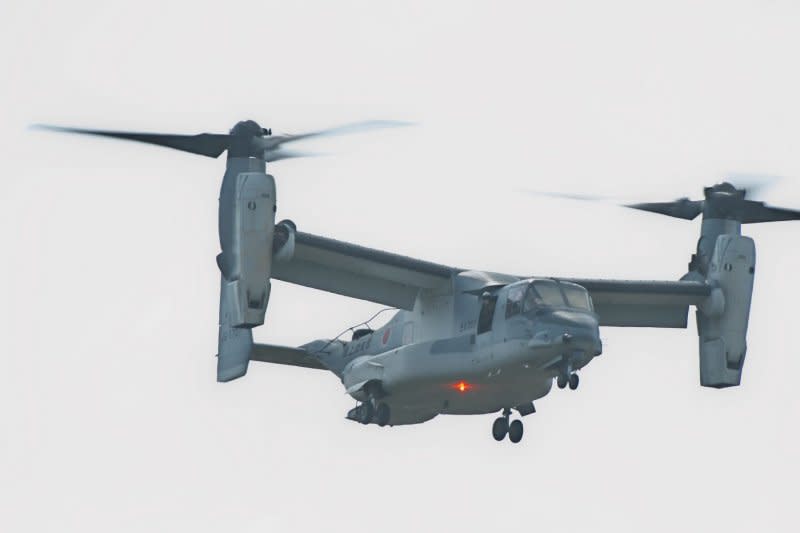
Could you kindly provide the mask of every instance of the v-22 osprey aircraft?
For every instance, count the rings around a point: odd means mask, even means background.
[[[219,228],[221,252],[216,259],[221,274],[217,380],[224,383],[245,376],[251,360],[330,371],[340,379],[348,394],[358,403],[345,417],[363,424],[386,426],[423,423],[441,414],[466,415],[501,413],[492,426],[493,439],[520,442],[524,426],[519,418],[510,421],[514,410],[520,418],[535,412],[534,402],[550,392],[554,379],[559,388],[578,389],[578,371],[602,353],[600,326],[686,328],[689,306],[696,308],[701,386],[721,388],[740,385],[746,350],[746,336],[755,268],[755,241],[741,234],[741,224],[800,219],[800,211],[775,208],[747,198],[747,190],[726,182],[704,189],[704,199],[626,205],[632,208],[689,220],[702,215],[701,234],[685,275],[676,281],[644,281],[558,278],[495,273],[452,267],[369,248],[299,231],[289,219],[275,224],[276,190],[274,177],[266,173],[266,163],[307,154],[285,150],[284,145],[310,137],[348,133],[400,124],[376,121],[298,135],[276,135],[250,120],[237,123],[228,134],[172,135],[44,126],[51,130],[117,138],[153,144],[215,158],[227,151],[227,164],[220,191]],[[382,328],[354,330],[351,340],[324,339],[293,347],[253,343],[252,329],[263,324],[270,295],[271,278],[397,308],[397,312]]]

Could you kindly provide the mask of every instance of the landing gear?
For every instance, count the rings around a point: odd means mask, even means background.
[[[505,437],[509,430],[509,422],[507,417],[503,416],[496,419],[493,424],[492,431],[493,436],[496,441],[502,441]]]
[[[570,390],[575,390],[578,388],[579,382],[579,377],[576,373],[572,373],[569,377],[568,382]]]
[[[579,377],[573,370],[571,357],[564,355],[559,367],[558,374],[556,380],[557,385],[559,389],[564,389],[568,384],[570,389],[571,390],[577,390],[579,382]]]
[[[579,383],[579,377],[575,372],[567,374],[559,374],[557,377],[556,382],[559,389],[563,389],[569,386],[570,390],[577,390]]]
[[[509,422],[509,418],[511,414],[511,410],[507,408],[503,410],[503,415],[495,420],[492,427],[492,435],[496,441],[500,441],[504,440],[507,434],[511,443],[517,443],[521,441],[523,434],[523,425],[520,419]]]
[[[380,382],[372,381],[366,384],[364,388],[365,396],[364,400],[348,411],[346,418],[357,422],[366,425],[374,423],[382,427],[390,424],[391,420],[391,411],[389,405],[381,400],[386,397],[386,393],[382,388]]]
[[[385,426],[389,423],[390,417],[390,408],[386,403],[380,402],[377,407],[374,414],[374,419],[377,424],[381,427]]]
[[[368,424],[372,422],[375,411],[374,407],[370,401],[366,401],[359,406],[358,421],[362,424]]]
[[[371,398],[355,406],[347,413],[346,418],[357,422],[366,425],[374,423],[382,427],[390,424],[391,420],[391,410],[388,404],[383,402],[377,402]]]

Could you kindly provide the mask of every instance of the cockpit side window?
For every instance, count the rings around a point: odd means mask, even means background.
[[[522,312],[523,303],[523,299],[525,295],[525,286],[513,286],[509,288],[506,305],[505,316],[507,318],[518,314]]]
[[[479,335],[491,330],[497,301],[497,295],[489,295],[487,294],[481,297],[481,304],[477,327],[477,334]]]
[[[582,287],[578,285],[570,283],[560,283],[568,304],[571,307],[591,311],[592,307],[591,300],[587,291]]]

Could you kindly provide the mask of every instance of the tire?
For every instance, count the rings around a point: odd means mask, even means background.
[[[512,443],[519,443],[523,436],[523,423],[519,420],[514,420],[510,425],[508,430],[508,434],[509,438]]]
[[[373,420],[374,410],[371,402],[367,401],[360,406],[360,423],[364,424],[368,424]]]
[[[570,375],[569,380],[569,387],[571,390],[575,390],[578,388],[579,382],[579,376],[574,373]]]
[[[374,415],[375,421],[380,427],[384,427],[389,423],[390,417],[390,409],[388,405],[382,402],[378,405]]]
[[[564,375],[559,375],[557,378],[556,382],[559,389],[564,389],[567,385],[567,379]]]
[[[508,432],[509,428],[508,421],[505,417],[499,417],[494,421],[492,429],[492,434],[495,440],[499,442],[503,440]]]

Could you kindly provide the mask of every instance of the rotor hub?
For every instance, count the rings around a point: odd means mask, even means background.
[[[245,120],[237,123],[230,131],[230,144],[228,148],[228,157],[231,158],[247,157],[260,159],[264,157],[264,148],[255,140],[260,138],[269,133],[253,120]]]
[[[733,198],[742,200],[746,197],[747,189],[739,189],[730,183],[724,182],[704,189],[704,196],[709,200],[716,198],[724,198],[729,199]]]
[[[262,128],[258,123],[252,120],[245,120],[237,123],[230,131],[230,135],[245,137],[259,137],[263,135],[268,134],[266,129]]]

